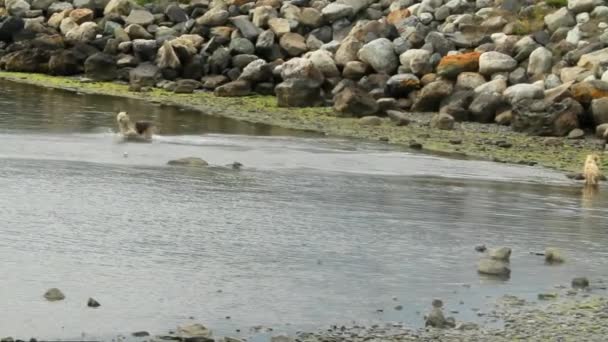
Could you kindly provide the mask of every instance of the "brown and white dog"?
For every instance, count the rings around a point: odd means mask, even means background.
[[[140,141],[150,141],[154,132],[154,126],[151,122],[145,121],[138,121],[133,124],[130,118],[126,112],[119,112],[116,118],[118,125],[119,130],[125,140]]]

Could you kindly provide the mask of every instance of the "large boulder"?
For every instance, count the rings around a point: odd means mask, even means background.
[[[474,97],[474,92],[471,90],[460,90],[454,92],[445,98],[441,101],[439,113],[448,114],[453,117],[457,121],[464,121],[468,120],[469,116],[469,107]]]
[[[482,85],[486,83],[486,79],[481,74],[474,72],[462,72],[457,76],[455,88],[457,90],[473,90]],[[506,83],[503,90],[506,89]]]
[[[491,75],[500,72],[510,72],[516,69],[518,64],[516,60],[506,54],[494,51],[490,51],[481,54],[479,58],[479,73],[486,75]]]
[[[204,14],[200,17],[195,20],[198,25],[213,26],[221,26],[227,23],[230,16],[229,12],[224,9],[216,7],[209,10]]]
[[[446,81],[442,80],[438,80],[430,83],[423,87],[417,97],[413,105],[412,110],[415,111],[434,111],[438,110],[441,100],[451,94],[453,90],[453,86],[451,82]]]
[[[67,76],[74,75],[78,74],[82,72],[82,65],[78,58],[72,51],[68,50],[60,50],[52,53],[49,60],[48,65],[48,72],[50,75],[63,76]]]
[[[544,96],[544,90],[540,87],[536,85],[532,84],[516,84],[506,89],[503,94],[508,101],[513,104],[524,99],[542,99]]]
[[[283,80],[294,79],[300,79],[309,80],[316,83],[317,85],[321,85],[324,79],[323,75],[319,69],[318,70],[311,60],[303,58],[293,58],[281,65],[281,76]]]
[[[479,60],[481,53],[477,52],[469,52],[471,53],[466,53],[446,56],[441,59],[437,67],[437,74],[443,77],[454,78],[458,76],[464,72],[476,72],[479,68]]]
[[[549,31],[553,32],[560,28],[565,27],[570,27],[575,25],[576,23],[574,16],[569,12],[567,8],[563,7],[558,10],[545,16],[544,21]]]
[[[298,56],[302,54],[308,50],[306,43],[305,38],[299,34],[289,32],[282,35],[279,42],[281,47],[291,56]]]
[[[66,40],[73,43],[87,43],[92,41],[95,39],[99,29],[96,23],[92,22],[86,22],[81,25],[75,27],[67,32],[65,36]]]
[[[593,118],[595,125],[599,125],[608,123],[608,97],[604,97],[606,98],[601,98],[595,99],[591,101],[591,110]]]
[[[582,55],[579,59],[577,65],[579,67],[581,67],[587,70],[594,70],[603,63],[608,60],[608,48],[593,51]]]
[[[147,62],[140,64],[129,72],[129,80],[131,85],[137,87],[154,87],[161,77],[161,70],[157,66],[151,63]]]
[[[252,91],[251,89],[251,85],[248,81],[242,80],[237,80],[225,84],[216,88],[214,91],[214,95],[221,97],[235,97],[246,96],[251,95]]]
[[[24,20],[18,17],[10,16],[4,16],[0,18],[0,41],[5,42],[12,42],[14,34],[18,33],[24,28],[25,24]]]
[[[127,25],[134,24],[140,25],[145,27],[153,23],[154,23],[155,19],[153,15],[149,12],[147,10],[143,10],[133,9],[125,20],[125,21]]]
[[[362,61],[370,65],[376,72],[380,73],[393,74],[398,65],[398,60],[396,55],[395,55],[393,43],[389,40],[385,38],[378,38],[364,45],[358,52],[358,58]]]
[[[170,41],[165,41],[157,53],[156,60],[156,64],[162,69],[168,68],[171,69],[178,69],[181,67],[181,63],[177,55],[174,50],[172,45]]]
[[[512,125],[514,131],[526,133],[530,135],[545,136],[565,136],[574,129],[579,127],[579,121],[578,117],[583,113],[583,108],[578,102],[571,98],[566,98],[560,102],[549,104],[542,100],[525,99],[517,103],[513,109],[513,120]]]
[[[608,82],[597,80],[593,80],[589,81],[586,81],[574,84],[571,88],[572,96],[583,105],[589,105],[592,100],[601,98],[608,97]]]
[[[262,59],[258,59],[249,63],[243,70],[243,71],[239,77],[239,79],[245,80],[251,82],[259,82],[267,80],[272,77],[272,66]]]
[[[275,87],[275,92],[277,99],[277,105],[280,107],[313,107],[323,105],[323,99],[321,95],[320,88],[316,82],[305,79],[296,79],[289,79],[281,83]]]
[[[96,81],[112,81],[116,79],[118,74],[117,71],[117,66],[115,57],[108,54],[102,53],[101,52],[93,55],[86,59],[84,65],[85,73],[86,77]]]
[[[469,109],[470,111],[470,117],[472,121],[484,123],[489,123],[493,122],[498,111],[506,105],[506,102],[504,98],[501,94],[497,93],[484,92],[477,95],[470,105]]]
[[[503,261],[489,258],[484,258],[479,261],[477,269],[480,274],[495,276],[502,277],[509,277],[511,272],[510,268],[508,263]]]
[[[527,73],[529,77],[536,77],[541,76],[551,71],[553,54],[550,50],[542,46],[537,48],[530,54],[529,59]]]
[[[379,108],[377,102],[370,94],[358,87],[354,86],[352,87],[347,87],[334,96],[334,110],[343,116],[347,116],[362,117],[375,114],[378,112]]]
[[[398,74],[391,77],[387,82],[385,87],[385,91],[386,95],[397,98],[406,97],[411,91],[419,89],[421,85],[420,79],[416,75],[410,74]]]
[[[153,61],[155,60],[158,48],[158,44],[156,40],[151,40],[137,39],[132,41],[132,48],[135,55],[139,58],[144,61]]]
[[[256,39],[262,31],[261,29],[257,27],[249,20],[249,16],[242,15],[244,16],[238,16],[230,18],[230,20],[235,27],[239,30],[243,37],[248,39],[251,41],[255,41]]]
[[[50,57],[48,51],[41,49],[25,49],[12,52],[5,55],[0,59],[0,67],[8,71],[23,72],[45,72],[47,68],[49,59]]]
[[[311,53],[308,58],[319,71],[327,78],[332,78],[340,76],[340,73],[332,57],[332,54],[328,51],[322,50],[318,50]]]

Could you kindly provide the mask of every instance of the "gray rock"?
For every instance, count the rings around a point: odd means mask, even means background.
[[[598,3],[594,0],[568,0],[567,9],[575,14],[578,14],[582,12],[591,12]]]
[[[15,16],[21,17],[25,16],[25,13],[29,11],[31,7],[29,3],[27,1],[23,0],[8,0],[4,3],[7,7],[8,13]]]
[[[542,100],[525,99],[516,103],[513,109],[513,119],[512,126],[514,131],[540,136],[565,136],[574,129],[579,128],[578,117],[583,113],[583,109],[582,105],[569,97],[557,103],[547,104]]]
[[[441,308],[439,307],[433,307],[429,313],[426,317],[425,322],[425,326],[429,326],[440,329],[447,328],[451,328],[455,327],[455,323],[453,318],[445,318]]]
[[[403,53],[399,56],[399,60],[402,65],[411,69],[413,63],[418,60],[424,60],[428,61],[431,57],[431,53],[427,50],[423,49],[410,49]]]
[[[584,139],[585,135],[585,133],[582,129],[576,128],[577,129],[573,129],[568,135],[567,138],[571,140],[573,140]]]
[[[316,68],[323,73],[326,78],[331,78],[340,76],[340,73],[334,61],[330,52],[322,50],[318,50],[311,53],[309,57],[308,57]]]
[[[479,59],[479,71],[481,74],[490,75],[500,72],[511,72],[517,68],[517,61],[511,57],[505,54],[498,52],[492,51],[482,53]]]
[[[544,17],[545,24],[546,24],[549,31],[554,32],[559,28],[564,27],[570,27],[575,25],[575,19],[573,15],[569,12],[567,8],[561,8],[554,12],[549,14]]]
[[[41,10],[46,11],[49,7],[52,3],[53,5],[54,0],[33,0],[31,3],[31,9],[37,10]]]
[[[314,8],[307,8],[302,9],[300,16],[300,24],[313,28],[319,28],[323,23],[323,18],[322,13],[318,10]]]
[[[365,116],[359,119],[359,123],[364,126],[378,126],[382,124],[382,120],[380,117],[376,116]]]
[[[342,4],[336,2],[332,2],[323,8],[321,12],[322,15],[325,20],[331,23],[343,18],[349,17],[353,15],[354,11],[353,7],[348,5]]]
[[[484,258],[479,261],[477,269],[478,273],[482,274],[502,277],[506,277],[510,276],[511,270],[509,266],[506,262],[489,258]]]
[[[73,5],[71,3],[67,2],[54,2],[48,7],[47,12],[48,14],[52,14],[61,12],[65,10],[71,10],[73,9]]]
[[[604,97],[605,98],[598,98],[591,101],[591,112],[593,116],[594,123],[597,125],[605,124],[608,123],[608,98]]]
[[[232,58],[232,66],[234,67],[242,70],[244,68],[252,62],[259,59],[259,57],[253,54],[239,54],[241,55],[237,55]]]
[[[441,114],[435,114],[431,119],[430,123],[431,127],[436,129],[443,130],[451,130],[454,128],[454,124],[455,120],[451,115],[443,113],[439,113]]]
[[[576,277],[578,278],[574,278],[571,283],[573,288],[578,289],[584,289],[589,287],[590,283],[588,279],[584,277]]]
[[[270,6],[260,6],[253,9],[252,23],[256,26],[260,28],[266,28],[270,19],[277,18],[278,14],[274,8]]]
[[[302,54],[307,51],[307,47],[306,42],[304,37],[296,33],[291,33],[291,32],[283,35],[280,39],[280,46],[291,56],[298,56]]]
[[[204,89],[213,90],[218,87],[230,81],[229,78],[223,75],[213,75],[209,76],[206,76],[202,78],[203,87]]]
[[[405,126],[409,125],[410,121],[411,121],[407,115],[406,113],[400,111],[394,110],[387,110],[386,113],[389,118],[398,126]]]
[[[154,61],[157,53],[158,47],[156,40],[151,40],[137,39],[133,40],[133,44],[132,46],[134,54],[142,60],[145,61]]]
[[[200,25],[213,26],[220,26],[226,24],[230,16],[229,12],[223,9],[219,8],[213,8],[200,17],[196,19],[196,23]]]
[[[217,48],[209,58],[208,63],[210,70],[210,74],[220,74],[226,69],[227,69],[230,63],[230,51],[226,48]]]
[[[154,23],[155,19],[153,15],[149,12],[145,10],[137,10],[135,9],[130,12],[129,16],[125,19],[125,21],[127,25],[132,24],[137,24],[143,26],[147,26],[153,23]]]
[[[214,95],[220,97],[237,97],[246,96],[250,95],[252,91],[250,82],[243,80],[236,80],[225,84],[218,87],[214,90]]]
[[[334,110],[344,116],[348,116],[361,117],[376,114],[378,111],[378,105],[375,99],[368,93],[357,87],[347,87],[334,97]]]
[[[412,110],[415,111],[436,111],[439,107],[440,101],[451,94],[453,89],[453,85],[449,81],[438,80],[430,83],[423,87],[420,92],[413,105]]]
[[[539,47],[530,54],[527,72],[530,77],[534,77],[546,74],[551,71],[552,65],[552,61],[553,55],[551,51],[544,47]]]
[[[358,58],[362,61],[370,65],[376,72],[380,73],[393,74],[397,68],[398,64],[397,56],[395,55],[393,43],[389,40],[385,38],[378,38],[364,45],[358,52]]]
[[[346,64],[343,69],[342,76],[345,78],[353,80],[358,80],[362,77],[367,73],[368,65],[362,62],[358,61],[351,61]]]
[[[454,43],[445,37],[442,33],[438,32],[431,32],[425,37],[424,42],[433,45],[433,51],[440,54],[441,56],[445,56],[449,52],[455,49]]]
[[[451,115],[456,121],[465,121],[469,119],[469,107],[474,97],[474,92],[471,90],[457,90],[442,100],[440,106],[439,113]]]
[[[57,288],[51,288],[45,292],[44,297],[46,299],[49,301],[59,301],[65,299],[65,295]]]
[[[458,90],[473,90],[482,85],[486,83],[485,78],[481,74],[473,72],[463,72],[458,75],[456,82],[455,89]],[[503,90],[506,89],[506,84],[505,87]]]
[[[99,302],[92,298],[89,298],[87,302],[87,306],[92,308],[96,308],[101,306]]]
[[[202,87],[202,84],[198,81],[190,79],[181,79],[176,82],[175,87],[173,91],[175,93],[189,94],[195,92],[193,91]]]
[[[180,7],[180,6],[176,4],[172,4],[168,6],[167,6],[165,10],[165,14],[170,21],[176,23],[182,23],[188,21],[189,17],[185,10]]]
[[[158,51],[156,59],[156,63],[160,68],[165,69],[165,68],[172,69],[177,69],[181,67],[181,62],[174,50],[173,46],[169,41],[165,41],[161,47]]]
[[[248,16],[238,16],[230,19],[233,25],[236,26],[243,36],[251,41],[255,41],[255,40],[259,35],[261,33],[261,29],[258,28],[250,21]]]
[[[232,54],[253,54],[255,51],[255,47],[252,42],[247,39],[243,38],[234,38],[230,43],[230,44],[229,48]]]
[[[153,36],[144,28],[140,25],[134,24],[130,25],[128,25],[125,29],[125,31],[129,37],[133,40],[138,39],[142,39],[149,40],[153,38]]]
[[[86,59],[84,65],[85,73],[86,77],[96,81],[112,81],[116,79],[117,75],[117,67],[115,58],[113,56],[103,53],[96,53]]]
[[[144,87],[154,87],[161,77],[161,73],[159,68],[155,65],[151,63],[143,63],[140,64],[129,72],[129,81],[131,85],[139,88]]]
[[[544,92],[542,88],[532,84],[517,84],[507,88],[503,93],[506,99],[512,104],[520,101],[523,99],[542,99],[544,96]]]
[[[471,104],[469,108],[471,120],[478,122],[484,123],[488,123],[493,122],[498,111],[505,106],[506,102],[504,98],[501,94],[492,92],[484,92],[478,94],[474,99]]]
[[[311,107],[323,105],[323,100],[321,96],[320,89],[317,83],[306,79],[299,79],[289,79],[276,86],[275,91],[277,99],[277,105],[280,107]]]
[[[402,97],[406,97],[413,90],[419,89],[421,84],[420,80],[415,75],[411,74],[398,74],[393,76],[387,81],[386,86],[385,93],[389,96],[397,98]]]
[[[321,71],[317,69],[312,61],[308,59],[302,58],[293,58],[281,65],[281,76],[283,80],[294,79],[300,79],[309,80],[319,85],[323,83],[324,77]]]
[[[564,259],[560,251],[556,248],[546,248],[544,252],[545,262],[551,264],[559,264],[564,262]]]
[[[110,14],[114,14],[123,15],[125,16],[129,14],[131,10],[132,6],[132,2],[128,0],[110,0],[104,9],[104,15],[106,16]]]
[[[266,61],[261,59],[256,60],[251,62],[244,68],[242,74],[238,77],[240,79],[252,82],[258,82],[266,80],[272,77],[272,72],[271,67]]]
[[[291,32],[291,28],[290,23],[287,19],[281,18],[273,18],[268,21],[268,25],[270,29],[274,32],[276,36],[280,37],[286,34]]]

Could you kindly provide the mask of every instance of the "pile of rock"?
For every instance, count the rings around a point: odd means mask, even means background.
[[[439,112],[431,124],[440,129],[453,129],[455,120],[513,125],[514,130],[542,136],[565,136],[578,127],[601,127],[596,131],[602,135],[608,125],[608,9],[593,0],[568,0],[567,7],[555,8],[545,3],[513,0],[336,0],[191,0],[187,3],[159,1],[141,6],[130,0],[0,0],[0,68],[5,70],[66,75],[84,74],[93,81],[128,81],[135,92],[158,86],[181,94],[203,89],[214,91],[217,96],[245,96],[253,93],[275,95],[280,107],[333,105],[336,113],[343,116],[387,115],[388,111]]]

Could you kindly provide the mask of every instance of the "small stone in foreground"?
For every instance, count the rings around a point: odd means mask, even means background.
[[[44,296],[48,301],[59,301],[65,299],[65,295],[58,289],[56,288],[52,288],[48,290],[47,290]]]
[[[194,166],[198,167],[207,166],[208,164],[207,162],[200,158],[194,157],[185,157],[187,158],[183,158],[169,161],[168,164],[169,165],[190,166]]]
[[[131,334],[132,336],[137,337],[146,337],[151,335],[146,331],[137,331],[139,332],[135,332]]]
[[[423,148],[422,144],[418,142],[414,141],[410,141],[409,146],[410,148],[419,150]]]
[[[559,250],[555,248],[546,248],[544,253],[546,262],[551,264],[562,263],[564,262],[564,259]]]
[[[94,299],[93,298],[89,298],[87,304],[88,307],[96,308],[101,306],[99,302],[98,302]]]
[[[588,288],[589,286],[589,280],[585,277],[578,277],[573,279],[571,284],[573,288],[577,289],[581,289]]]
[[[541,300],[548,300],[555,299],[559,296],[557,294],[553,293],[541,293],[539,294],[538,295],[538,299]]]
[[[475,251],[479,252],[481,253],[486,251],[487,249],[488,248],[484,245],[478,245],[476,246],[475,247]]]

